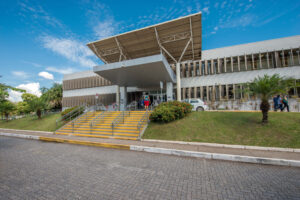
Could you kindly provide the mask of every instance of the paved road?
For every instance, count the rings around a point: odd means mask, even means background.
[[[0,199],[85,199],[181,199],[300,199],[300,168],[295,168],[238,163],[179,157],[122,150],[116,150],[74,145],[51,143],[4,137],[0,137]]]

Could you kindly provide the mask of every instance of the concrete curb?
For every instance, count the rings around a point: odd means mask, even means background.
[[[4,133],[0,132],[0,136],[16,137],[19,138],[28,139],[39,140],[39,137],[41,136],[27,135],[22,134],[8,133]]]
[[[46,142],[53,142],[73,144],[101,147],[107,148],[122,149],[142,152],[146,152],[163,154],[190,157],[201,158],[217,160],[221,160],[238,162],[253,163],[257,164],[278,165],[283,166],[300,167],[300,161],[294,160],[277,159],[269,158],[257,157],[223,154],[212,153],[202,152],[189,151],[181,150],[161,148],[130,145],[124,145],[118,144],[104,143],[84,141],[72,140],[57,138],[47,137],[28,135],[9,133],[0,133],[0,136],[17,137],[17,138],[30,139],[38,140]]]
[[[183,144],[194,145],[211,147],[228,148],[240,149],[253,150],[271,151],[288,152],[293,152],[300,153],[300,149],[287,148],[271,147],[250,146],[244,145],[230,145],[226,144],[210,143],[192,142],[177,141],[163,140],[144,139],[140,140],[146,142],[155,142],[166,143],[179,144]]]
[[[164,154],[191,157],[210,159],[217,160],[233,161],[238,162],[242,162],[259,164],[278,165],[283,166],[300,167],[300,161],[294,160],[277,159],[271,158],[245,156],[226,154],[222,154],[212,153],[200,152],[190,151],[171,149],[160,148],[152,147],[148,147],[131,145],[130,150],[147,152]]]
[[[8,129],[0,128],[0,131],[8,131],[21,132],[36,133],[52,134],[55,132],[40,131],[27,130],[13,129]]]

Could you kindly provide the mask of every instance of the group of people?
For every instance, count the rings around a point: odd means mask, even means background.
[[[285,107],[289,113],[289,110],[288,99],[287,95],[283,96],[282,95],[278,95],[273,97],[274,107],[274,111],[277,111],[279,108],[281,111],[281,112],[285,110]]]

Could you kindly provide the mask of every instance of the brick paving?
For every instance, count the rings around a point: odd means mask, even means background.
[[[248,164],[171,156],[123,150],[118,150],[67,144],[51,143],[13,138],[0,136],[0,199],[100,199],[231,199],[300,199],[300,168]]]
[[[34,132],[18,130],[4,130],[0,128],[0,132],[7,133],[12,133],[28,135],[32,135],[50,137],[55,138],[75,140],[95,142],[106,143],[133,145],[152,147],[164,148],[173,149],[193,151],[212,153],[231,154],[235,155],[250,156],[259,157],[272,158],[292,160],[300,160],[300,153],[294,152],[286,152],[270,151],[256,150],[238,149],[230,148],[216,147],[212,147],[196,145],[184,144],[164,143],[160,142],[140,141],[121,140],[113,139],[105,139],[89,137],[72,136],[60,135],[56,135],[51,133],[43,132],[38,133]]]

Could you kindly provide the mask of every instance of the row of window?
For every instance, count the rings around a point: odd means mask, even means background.
[[[63,90],[71,90],[75,89],[88,88],[106,86],[111,85],[111,82],[106,79],[103,78],[99,76],[94,76],[92,77],[84,78],[68,80],[63,81]]]
[[[109,105],[116,101],[116,95],[114,94],[106,94],[102,95],[99,95],[97,99],[95,96],[95,95],[84,96],[72,97],[64,97],[62,100],[62,106],[65,107],[72,107],[85,104],[90,105],[96,105],[97,103],[101,103],[105,105]]]
[[[181,63],[180,72],[182,77],[191,77],[198,76],[215,74],[231,72],[247,71],[252,70],[273,68],[293,66],[296,65],[300,65],[300,60],[299,49],[291,49],[279,51],[269,52],[247,55],[238,56],[223,58],[209,60],[205,60],[190,62]],[[176,74],[176,67],[174,64],[170,66]]]
[[[243,86],[238,84],[230,84],[228,85],[223,85],[207,86],[199,87],[181,88],[181,91],[182,99],[193,98],[199,98],[205,101],[210,101],[229,100],[233,100],[245,98],[249,98],[249,95],[242,92]],[[296,88],[292,88],[289,92],[289,96],[296,96],[300,97],[300,87]],[[176,93],[176,88],[174,91],[175,95]]]

